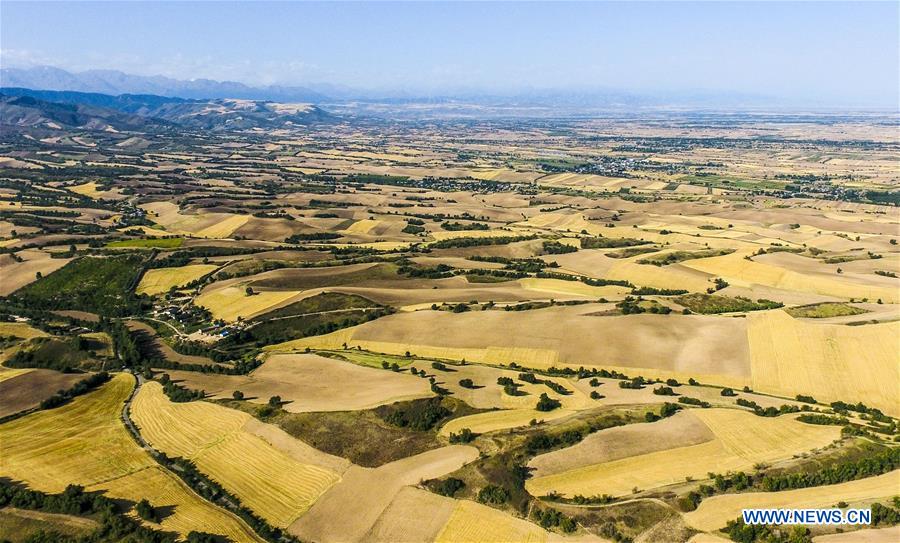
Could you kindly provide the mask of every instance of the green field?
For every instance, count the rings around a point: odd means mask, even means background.
[[[134,239],[114,241],[107,244],[106,247],[111,248],[154,248],[167,249],[180,248],[183,244],[185,238],[177,237],[171,238],[160,238]]]

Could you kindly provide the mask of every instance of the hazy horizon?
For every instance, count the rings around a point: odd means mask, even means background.
[[[346,87],[391,95],[511,94],[539,91],[586,92],[611,89],[640,93],[727,93],[759,96],[799,105],[897,108],[900,97],[898,3],[493,3],[196,3],[38,3],[4,2],[0,43],[3,68],[48,65],[75,72],[108,68],[138,75],[239,82],[254,86],[279,85]]]

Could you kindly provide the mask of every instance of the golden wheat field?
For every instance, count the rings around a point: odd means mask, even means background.
[[[164,268],[147,270],[142,277],[136,291],[141,294],[146,294],[152,296],[166,293],[171,289],[185,286],[189,283],[200,278],[217,269],[217,265],[211,265],[198,264],[178,267]]]
[[[173,403],[168,400],[157,383],[148,383],[139,391],[132,408],[132,416],[145,439],[155,447],[169,455],[185,457],[195,462],[198,468],[240,498],[242,502],[274,525],[282,527],[288,526],[308,509],[328,488],[339,480],[339,475],[330,469],[299,462],[243,428],[251,418],[247,414],[205,402]]]
[[[266,312],[286,304],[298,295],[300,291],[260,291],[248,294],[245,287],[239,285],[222,287],[206,288],[194,301],[195,305],[205,307],[212,313],[214,317],[228,321],[234,321],[240,318],[247,319]]]
[[[74,400],[63,407],[31,414],[0,426],[4,460],[0,465],[0,475],[45,492],[60,492],[69,484],[83,485],[89,490],[104,490],[112,497],[135,502],[146,496],[155,505],[174,505],[174,513],[163,519],[162,528],[184,534],[201,526],[208,531],[226,536],[236,541],[256,541],[257,537],[248,526],[232,515],[210,504],[195,494],[170,473],[163,470],[128,434],[119,417],[124,403],[134,387],[134,378],[126,374],[118,374],[100,389]]]
[[[811,323],[793,318],[783,311],[775,310],[748,316],[748,328],[752,381],[754,389],[784,396],[809,393],[821,401],[862,401],[895,416],[900,414],[900,404],[897,400],[900,387],[900,340],[900,322],[893,322],[855,326]]]

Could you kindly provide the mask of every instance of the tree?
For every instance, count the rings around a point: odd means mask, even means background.
[[[546,393],[542,393],[538,402],[537,401],[536,409],[540,411],[550,411],[557,408],[561,407],[561,402],[558,400],[550,398]]]
[[[43,277],[42,272],[38,271],[35,274],[36,279],[39,280]]]
[[[158,522],[159,520],[155,510],[146,498],[139,501],[135,506],[135,511],[140,518],[146,521],[154,522]]]
[[[234,400],[240,401],[244,399],[244,394],[239,390],[235,390],[232,395]]]
[[[247,286],[245,290],[247,296],[250,296],[254,295],[254,291],[252,287],[248,286]]]
[[[268,405],[274,408],[280,407],[282,400],[280,396],[276,395],[275,396],[271,396],[268,401]]]

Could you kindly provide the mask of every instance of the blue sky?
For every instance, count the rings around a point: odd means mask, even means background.
[[[0,44],[3,65],[47,64],[73,70],[108,68],[147,75],[237,80],[251,84],[295,84],[328,83],[373,89],[436,92],[472,89],[507,93],[527,88],[580,90],[610,88],[649,92],[697,90],[734,91],[845,105],[897,106],[900,63],[897,2],[867,3],[648,3],[310,3],[116,2],[20,3],[3,1],[0,7]]]

